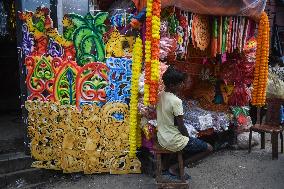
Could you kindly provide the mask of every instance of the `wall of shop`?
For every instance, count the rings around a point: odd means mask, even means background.
[[[271,30],[272,32],[272,29],[274,18],[275,17],[275,22],[279,27],[279,37],[281,41],[282,47],[284,50],[284,1],[282,0],[268,0],[267,3],[265,10],[267,13],[269,17],[270,21]],[[284,52],[283,55],[284,57]],[[276,15],[276,18],[275,16]]]
[[[273,19],[275,14],[277,15],[276,18],[276,23],[281,26],[284,26],[284,3],[282,0],[282,4],[280,0],[268,0],[267,2],[266,9],[265,9],[269,16],[271,23],[272,25],[273,23]]]

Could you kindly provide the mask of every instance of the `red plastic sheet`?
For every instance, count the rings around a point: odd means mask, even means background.
[[[170,6],[175,6],[188,11],[201,14],[214,15],[226,15],[231,16],[235,15],[244,16],[248,16],[257,19],[259,18],[260,14],[264,9],[266,4],[266,0],[162,0],[162,5],[163,7]],[[133,0],[133,2],[141,8],[141,6],[145,5],[146,0]]]

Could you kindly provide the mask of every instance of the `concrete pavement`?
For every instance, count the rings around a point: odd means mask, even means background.
[[[267,149],[261,151],[258,146],[253,149],[251,154],[248,154],[247,150],[223,150],[215,153],[200,162],[192,168],[185,170],[192,176],[191,185],[190,183],[192,189],[284,189],[284,154],[279,154],[279,160],[271,160],[271,151],[269,141],[267,141]],[[135,175],[110,175],[106,174],[104,175],[83,175],[79,177],[74,177],[66,176],[66,178],[60,178],[59,181],[51,181],[50,184],[43,186],[43,188],[50,189],[120,189],[134,189],[138,188],[145,189],[155,189],[154,178],[141,174]]]

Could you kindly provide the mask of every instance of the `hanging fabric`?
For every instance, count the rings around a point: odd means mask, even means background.
[[[226,52],[230,52],[231,43],[232,29],[232,17],[230,17],[228,22],[229,22],[227,35],[226,44]]]
[[[247,41],[248,32],[249,24],[249,19],[245,18],[245,23],[243,35],[242,43],[242,47],[241,51],[243,51],[244,48]]]
[[[228,27],[228,17],[224,17],[223,27],[222,38],[222,47],[221,52],[222,54],[226,52],[226,44],[227,40],[226,37],[227,39]]]
[[[224,29],[222,27],[223,21],[221,16],[219,19],[218,31],[218,35],[217,40],[218,38],[217,49],[217,53],[220,54],[221,54],[222,42],[222,31],[223,33],[222,29]]]
[[[211,45],[211,56],[214,57],[216,56],[217,52],[217,47],[218,39],[217,41],[218,35],[218,22],[217,17],[213,17],[212,30]]]

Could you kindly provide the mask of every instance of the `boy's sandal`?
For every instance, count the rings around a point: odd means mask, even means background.
[[[185,180],[191,180],[192,179],[190,175],[186,173],[184,175]]]
[[[162,175],[166,175],[170,174],[168,170],[162,170]]]
[[[167,174],[162,175],[165,176],[166,179],[171,181],[175,181],[175,182],[179,180],[179,177],[176,175],[174,175],[169,173]]]
[[[174,174],[173,174],[167,170],[168,171],[163,171],[163,173],[162,174],[168,178],[170,179],[168,180],[179,180],[180,178],[180,177]],[[190,180],[191,178],[192,177],[188,174],[186,173],[184,174],[185,180]]]

